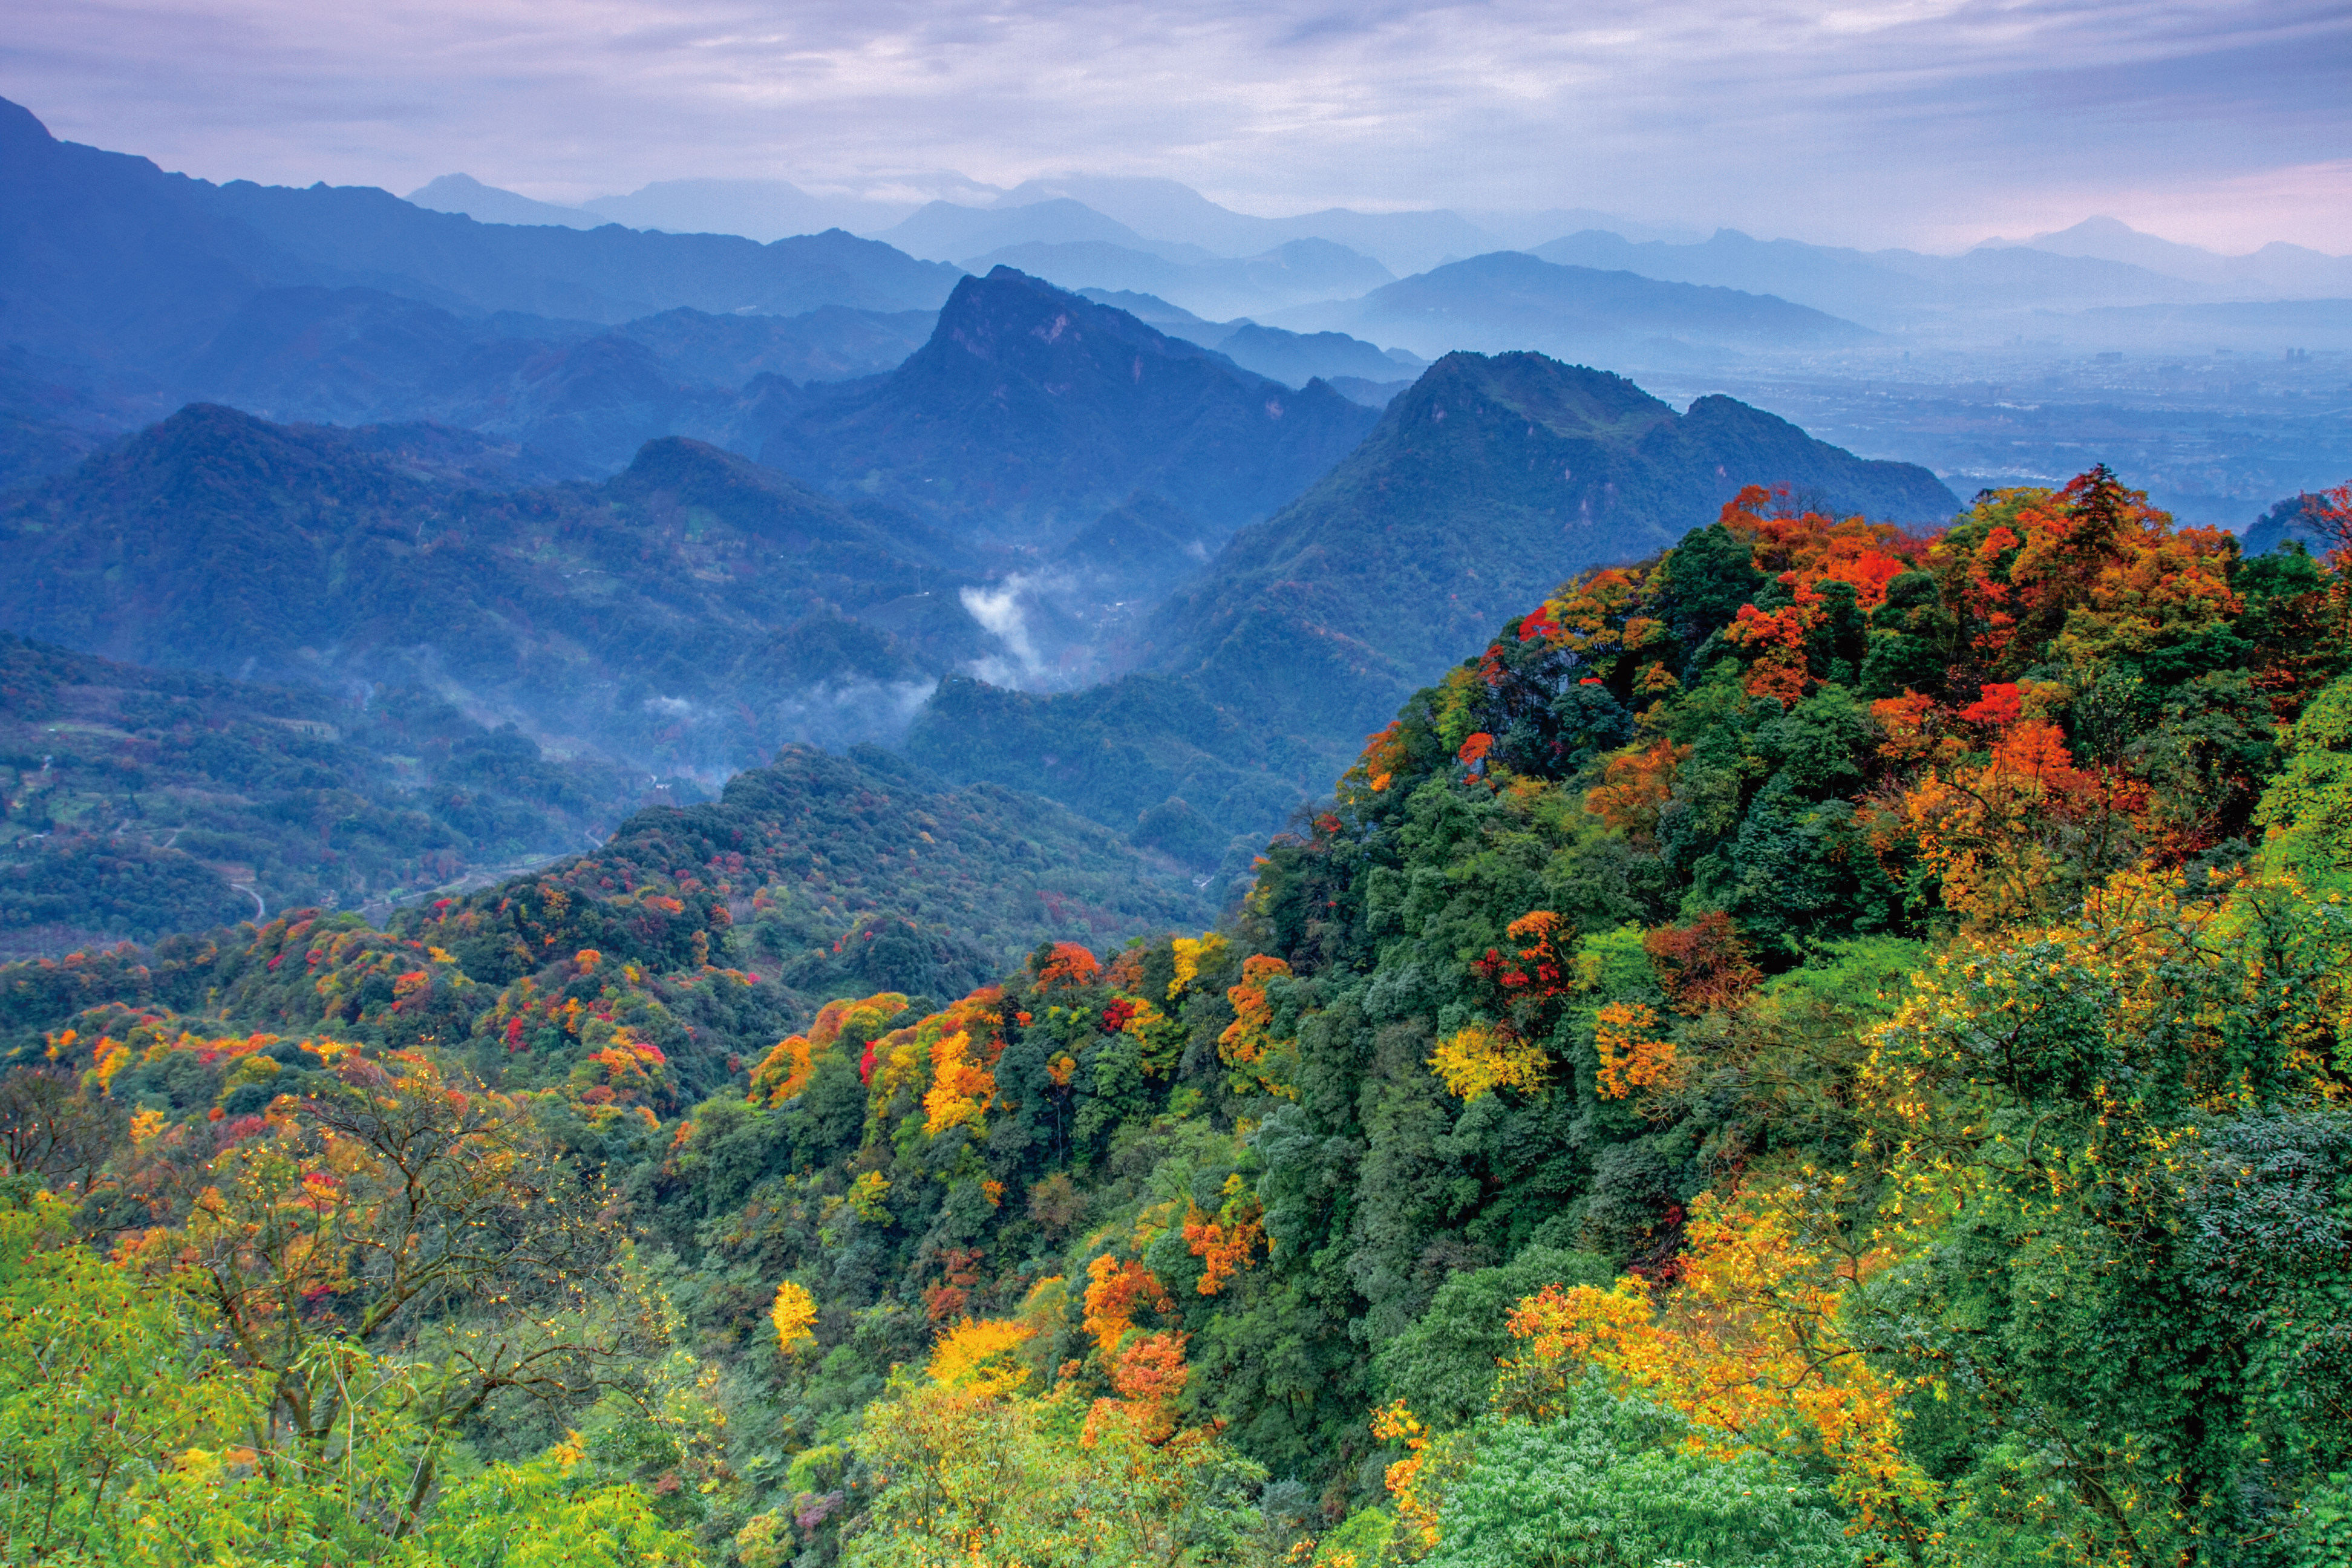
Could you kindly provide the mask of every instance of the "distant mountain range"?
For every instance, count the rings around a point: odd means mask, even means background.
[[[184,370],[185,380],[205,396],[278,420],[345,424],[427,420],[513,443],[523,456],[517,472],[551,478],[607,475],[626,464],[646,439],[685,434],[742,450],[757,443],[751,431],[817,394],[803,384],[869,376],[894,366],[930,334],[932,311],[877,312],[827,306],[800,316],[722,315],[680,308],[612,328],[514,314],[468,318],[377,289],[297,288],[257,294]]]
[[[364,189],[286,189],[169,176],[145,160],[56,142],[26,110],[0,104],[0,487],[63,469],[106,438],[194,400],[224,403],[286,421],[445,423],[512,448],[511,479],[610,476],[648,438],[678,434],[780,460],[828,487],[846,484],[848,454],[788,456],[834,384],[891,373],[930,336],[931,316],[964,272],[1007,267],[1129,310],[1165,336],[1201,346],[1301,395],[1314,380],[1361,406],[1381,408],[1423,363],[1448,352],[1532,350],[1647,376],[1724,375],[1801,356],[1881,347],[1874,329],[1939,342],[1999,330],[2083,347],[2304,349],[2352,343],[2352,302],[2220,300],[2233,289],[2332,288],[2349,262],[2280,246],[2232,259],[2153,239],[2107,220],[1950,258],[1758,241],[1727,230],[1697,244],[1587,228],[1518,252],[1458,214],[1323,214],[1273,220],[1232,212],[1171,181],[1067,178],[1003,191],[933,181],[953,199],[856,210],[933,261],[837,229],[761,243],[732,236],[656,231],[721,209],[813,224],[849,201],[773,181],[676,182],[566,208],[449,175],[415,193],[418,200],[509,221],[481,222]],[[1044,508],[992,479],[991,493],[1069,535],[1139,495],[1063,486]],[[1236,496],[1281,499],[1312,475],[1218,481]],[[1397,278],[1390,264],[1443,244],[1480,251]],[[1208,536],[1262,510],[1255,499],[1200,520]],[[929,510],[936,473],[898,502]],[[911,453],[856,475],[887,484]]]
[[[1261,255],[1240,258],[1183,261],[1098,240],[1005,245],[965,260],[966,268],[981,273],[999,265],[1010,266],[1072,289],[1098,289],[1151,293],[1208,318],[1233,318],[1264,313],[1301,303],[1360,295],[1394,279],[1389,269],[1369,257],[1325,239],[1291,240]]]
[[[26,110],[0,102],[0,204],[15,242],[0,248],[0,335],[32,353],[73,364],[170,377],[257,293],[284,287],[372,288],[463,312],[513,311],[609,325],[681,306],[721,314],[744,310],[790,316],[827,304],[878,310],[936,309],[960,273],[838,231],[761,245],[738,237],[490,225],[418,208],[376,189],[315,187],[299,190],[235,182],[224,186],[163,173],[145,159],[56,142]]]
[[[490,225],[423,209],[375,190],[219,185],[163,173],[144,159],[58,142],[23,108],[0,100],[0,340],[16,358],[0,372],[9,439],[0,440],[0,482],[69,460],[88,426],[136,426],[192,398],[235,398],[289,417],[439,418],[535,437],[531,410],[600,407],[593,418],[625,429],[621,450],[562,434],[552,444],[574,472],[610,472],[646,436],[701,426],[690,390],[702,377],[661,362],[653,340],[678,337],[675,323],[579,357],[602,328],[684,309],[715,319],[835,311],[776,333],[748,357],[783,375],[866,374],[901,358],[961,273],[837,231],[761,245],[739,237]],[[909,310],[927,318],[912,326],[888,318]]]
[[[2334,256],[2274,240],[2246,255],[2231,256],[2141,233],[2114,217],[2094,216],[2063,230],[2042,234],[2023,242],[2024,247],[2057,255],[2107,260],[2130,265],[2168,277],[2229,289],[2232,298],[2352,298],[2352,257]],[[1987,242],[1987,247],[2003,247],[2010,242],[1997,239]]]
[[[1390,284],[1353,301],[1300,307],[1274,317],[1276,324],[1304,331],[1338,329],[1435,356],[1458,349],[1496,353],[1527,347],[1570,359],[1654,365],[1717,357],[1725,352],[1841,348],[1868,341],[1868,329],[1786,300],[1723,288],[1660,281],[1628,271],[1556,264],[1525,253],[1500,252],[1451,264]]]
[[[1870,252],[1785,240],[1761,241],[1727,228],[1705,240],[1588,210],[1468,215],[1439,210],[1373,215],[1339,209],[1276,219],[1234,213],[1173,180],[1099,176],[1043,178],[1003,192],[975,184],[925,206],[817,198],[781,182],[679,181],[631,196],[599,198],[577,209],[553,206],[447,175],[411,198],[499,222],[641,222],[656,190],[709,190],[713,197],[697,206],[673,201],[651,226],[713,228],[766,238],[838,224],[936,260],[1006,262],[1067,286],[1169,292],[1147,281],[1146,255],[1177,265],[1256,256],[1299,237],[1341,245],[1402,275],[1499,250],[1526,249],[1556,261],[1774,295],[1878,327],[1925,315],[2244,300],[2352,298],[2352,259],[2274,241],[2246,256],[2229,256],[2147,235],[2106,216],[2021,241],[1995,238],[1958,258],[1896,249]],[[1084,243],[1130,252],[1052,255],[1026,247]],[[773,189],[764,204],[718,199],[718,191]],[[781,213],[798,215],[799,229],[777,226]],[[2054,262],[1997,256],[2026,249]]]
[[[1644,277],[1770,294],[1883,329],[1940,327],[1948,332],[1980,334],[2005,319],[2034,313],[2282,297],[2352,297],[2352,260],[2274,244],[2247,258],[2226,258],[2138,234],[2112,219],[2097,219],[2023,245],[1993,243],[1948,258],[1900,249],[1869,252],[1784,240],[1760,241],[1728,228],[1700,243],[1634,242],[1609,231],[1583,231],[1536,247],[1535,255],[1560,264],[1633,271]]]

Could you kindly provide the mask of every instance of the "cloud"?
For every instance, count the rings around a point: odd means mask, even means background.
[[[2272,237],[2352,249],[2352,216],[2318,186],[2299,205],[2295,173],[2342,156],[2341,61],[2352,55],[2352,16],[2336,0],[2188,0],[2131,5],[2096,0],[1625,0],[1606,8],[1528,0],[1462,4],[1109,0],[751,3],[747,0],[469,0],[469,4],[328,7],[289,0],[116,0],[18,10],[0,50],[0,88],[67,134],[211,177],[375,184],[404,191],[455,169],[551,199],[573,200],[683,175],[782,177],[831,188],[923,187],[943,168],[1001,185],[1070,170],[1175,176],[1244,210],[1276,213],[1322,206],[1601,207],[1816,239],[1876,243],[2024,228],[2010,214],[2068,202],[2067,222],[2127,194],[2241,249]]]
[[[1012,661],[992,656],[974,662],[971,672],[992,684],[1022,689],[1043,681],[1047,670],[1032,637],[1022,597],[1041,584],[1029,574],[1015,574],[988,586],[966,585],[959,591],[963,607],[982,628],[1003,643]]]

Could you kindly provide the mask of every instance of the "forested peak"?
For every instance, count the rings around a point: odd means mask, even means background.
[[[2061,489],[1988,491],[1947,531],[1923,532],[1801,509],[1786,489],[1745,489],[1711,524],[1650,561],[1580,574],[1415,701],[1366,752],[1342,797],[1384,820],[1419,781],[1441,774],[1512,789],[1578,782],[1584,806],[1673,875],[1672,904],[1727,913],[1762,953],[1794,963],[1811,942],[1884,931],[1926,934],[1948,921],[1997,923],[2053,917],[2103,877],[2137,864],[2194,868],[2243,858],[2255,833],[2253,809],[2276,757],[2274,733],[2343,668],[2340,579],[2300,552],[2245,563],[2226,531],[2182,526],[2096,468]],[[1603,901],[1579,918],[1612,920],[1621,906]]]
[[[1437,425],[1465,416],[1495,420],[1517,418],[1559,436],[1633,437],[1653,425],[1673,421],[1674,409],[1621,375],[1564,363],[1537,353],[1520,352],[1487,355],[1459,350],[1443,356],[1390,406],[1386,421],[1402,427]]]
[[[757,530],[761,518],[819,514],[846,528],[863,530],[844,505],[784,473],[703,441],[672,436],[646,443],[629,467],[604,487],[614,495],[624,497],[661,495],[680,505],[710,509],[730,523]]]
[[[349,434],[329,428],[278,424],[220,404],[191,404],[84,461],[79,468],[49,480],[31,494],[66,500],[79,491],[105,496],[110,501],[133,501],[143,492],[159,502],[192,490],[223,499],[260,487],[278,491],[282,500],[302,493],[378,492],[408,481],[376,457],[352,449]]]
[[[622,476],[636,483],[681,490],[744,487],[763,489],[810,492],[776,470],[763,468],[745,458],[702,441],[684,437],[667,437],[646,442]]]

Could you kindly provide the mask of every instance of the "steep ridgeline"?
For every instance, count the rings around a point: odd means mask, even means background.
[[[1230,832],[1259,830],[1332,773],[1408,693],[1474,648],[1499,616],[1574,569],[1646,556],[1708,521],[1747,484],[1783,486],[1818,510],[1914,524],[1940,523],[1958,503],[1929,472],[1911,465],[1858,459],[1773,416],[1723,396],[1702,398],[1682,416],[1623,379],[1528,353],[1444,357],[1391,405],[1365,443],[1292,505],[1234,537],[1203,576],[1180,590],[1150,622],[1149,659],[1157,671],[1065,698],[1024,698],[961,679],[945,683],[917,725],[915,742],[945,758],[963,776],[990,777],[1047,794],[1124,827],[1173,795]]]
[[[127,662],[284,679],[416,683],[570,750],[600,750],[661,771],[732,771],[791,739],[841,741],[887,732],[940,670],[980,652],[981,632],[955,601],[955,584],[970,580],[963,552],[908,518],[866,518],[772,471],[687,439],[651,442],[627,471],[606,482],[491,492],[418,469],[384,432],[276,426],[225,408],[194,406],[0,509],[0,626]]]
[[[961,272],[836,231],[759,244],[736,237],[489,225],[412,205],[377,189],[215,184],[163,172],[145,159],[57,141],[22,107],[0,100],[0,342],[25,355],[34,379],[96,400],[111,429],[131,428],[188,400],[224,401],[283,418],[434,418],[481,427],[550,447],[567,473],[610,473],[649,435],[719,433],[728,397],[760,371],[801,380],[873,373],[895,363],[929,325],[908,326],[899,313],[935,311]],[[0,425],[31,423],[37,434],[0,445],[0,481],[53,468],[81,423],[0,380]],[[584,413],[623,429],[619,437],[590,441],[576,427]],[[694,331],[650,318],[682,310],[700,314]],[[633,321],[637,330],[607,337],[604,327]]]
[[[647,792],[647,775],[587,758],[554,759],[514,728],[488,729],[417,687],[343,689],[257,684],[195,672],[137,668],[0,635],[0,952],[59,952],[91,942],[202,930],[300,905],[353,908],[506,875],[520,866],[576,853],[632,812]],[[660,795],[693,799],[691,784],[672,780]]]
[[[1386,412],[1376,433],[1296,504],[1236,537],[1206,574],[1157,614],[1155,661],[1297,732],[1344,741],[1375,727],[1406,693],[1459,658],[1503,612],[1572,570],[1646,556],[1708,520],[1745,485],[1785,486],[1818,510],[1914,524],[1942,523],[1958,502],[1931,473],[1914,465],[1858,459],[1773,416],[1722,395],[1701,398],[1683,416],[1623,378],[1528,353],[1447,355]]]
[[[22,107],[0,100],[0,210],[12,240],[0,254],[0,337],[56,359],[161,372],[202,348],[235,311],[265,289],[302,285],[371,288],[474,313],[510,310],[568,321],[618,323],[680,306],[720,313],[747,309],[788,316],[829,304],[881,310],[937,309],[959,272],[837,231],[761,245],[737,237],[490,225],[417,207],[374,188],[274,188],[240,181],[224,186],[163,173],[146,159],[58,142]]]
[[[1184,340],[1165,335],[1129,315],[1001,267],[955,289],[929,342],[883,381],[784,421],[761,449],[761,459],[841,494],[866,493],[968,533],[1052,550],[1141,492],[1157,493],[1213,539],[1270,513],[1314,482],[1363,437],[1375,416],[1318,384],[1296,392]]]

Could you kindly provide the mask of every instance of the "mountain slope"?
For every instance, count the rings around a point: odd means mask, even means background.
[[[1193,833],[1195,865],[1213,868],[1222,834],[1260,832],[1337,773],[1405,695],[1481,646],[1501,617],[1580,568],[1644,557],[1710,521],[1744,484],[1785,485],[1810,507],[1915,523],[1940,522],[1958,503],[1929,472],[1910,465],[1861,460],[1777,418],[1725,397],[1703,398],[1682,415],[1625,379],[1529,353],[1444,357],[1390,405],[1362,445],[1288,508],[1235,535],[1206,570],[1155,612],[1146,628],[1148,673],[1050,700],[1003,692],[971,680],[944,681],[909,736],[953,776],[992,778],[1051,795],[1130,833],[1163,807],[1205,815],[1219,831]]]
[[[842,740],[883,733],[940,670],[977,652],[980,631],[954,601],[954,586],[978,574],[959,548],[904,517],[865,518],[775,472],[684,438],[650,442],[626,471],[606,482],[489,492],[364,448],[369,433],[276,426],[226,408],[195,406],[15,500],[0,512],[0,616],[6,628],[130,662],[305,680],[411,680],[520,723],[567,749],[597,748],[664,767],[735,768],[791,738]]]
[[[879,312],[829,306],[798,316],[714,314],[681,307],[613,328],[509,313],[471,318],[376,289],[301,287],[264,290],[236,310],[184,374],[206,400],[225,403],[277,421],[372,422],[428,420],[518,443],[555,474],[600,477],[625,466],[646,439],[675,434],[738,446],[742,429],[808,398],[775,378],[833,382],[889,370],[927,337],[933,318],[929,311]]]
[[[1160,663],[1308,733],[1339,742],[1362,732],[1482,637],[1508,608],[1578,569],[1653,553],[1709,518],[1745,484],[1788,485],[1826,510],[1917,522],[1941,521],[1958,503],[1931,474],[1909,465],[1864,461],[1731,398],[1704,397],[1683,416],[1622,378],[1528,354],[1448,354],[1386,412],[1374,434],[1331,474],[1276,517],[1237,534],[1213,565],[1155,617]]]
[[[404,891],[466,883],[576,851],[629,814],[646,792],[646,775],[588,759],[551,759],[513,729],[492,731],[417,688],[276,687],[188,671],[142,668],[0,635],[0,950],[60,952],[78,942],[199,930],[302,903],[358,907]]]
[[[1141,490],[1155,491],[1220,533],[1268,513],[1304,489],[1361,439],[1374,416],[1318,384],[1296,393],[1192,343],[1162,334],[1130,316],[1003,268],[958,285],[928,342],[885,380],[786,421],[761,449],[761,460],[839,493],[860,492],[937,518],[962,531],[1041,545],[1055,543]]]

